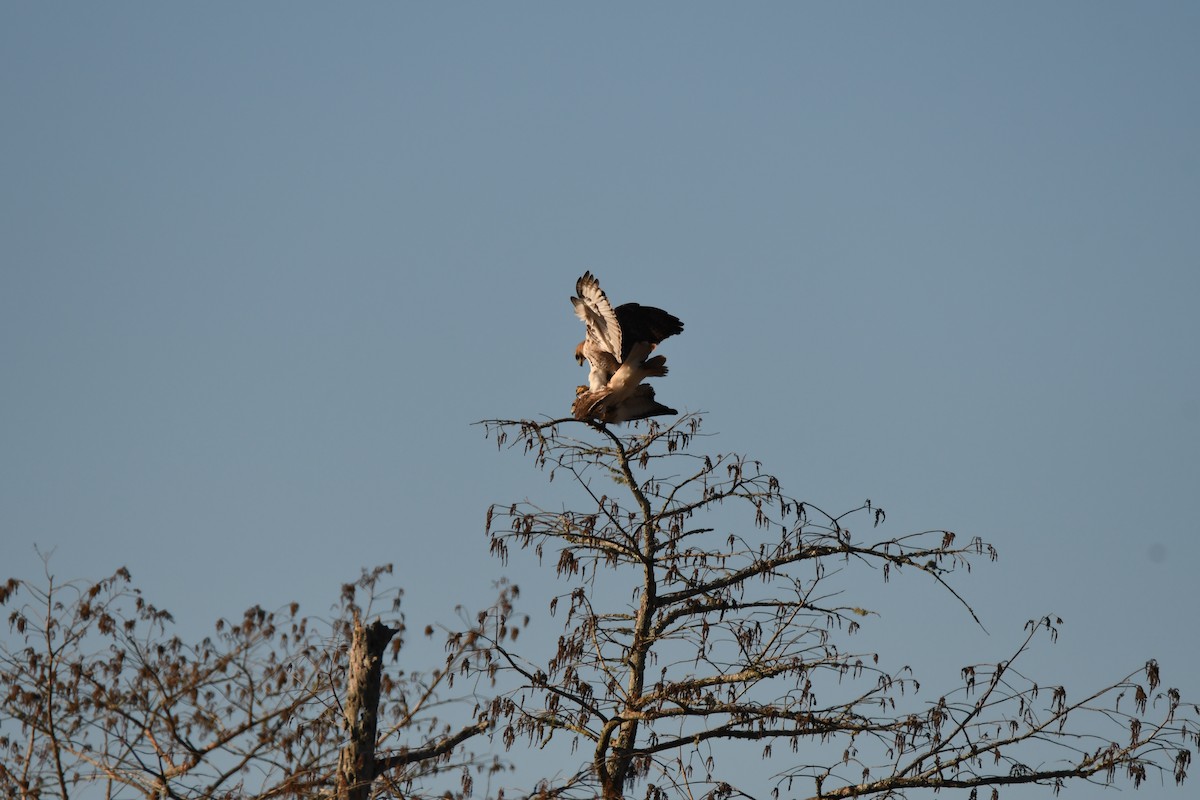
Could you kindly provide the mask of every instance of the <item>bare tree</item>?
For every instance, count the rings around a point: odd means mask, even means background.
[[[0,590],[0,603],[9,606],[9,637],[0,642],[0,795],[17,798],[120,797],[168,798],[421,797],[431,777],[449,771],[462,773],[458,789],[437,796],[466,796],[477,773],[501,768],[498,762],[473,756],[462,744],[488,729],[487,701],[461,706],[446,694],[455,676],[449,666],[483,659],[481,633],[496,638],[508,615],[512,587],[503,587],[498,603],[448,640],[446,663],[427,672],[387,673],[383,667],[385,653],[397,661],[405,641],[399,591],[383,592],[380,580],[391,571],[391,565],[364,572],[358,581],[344,585],[332,621],[299,615],[296,603],[274,612],[254,606],[239,619],[218,621],[214,635],[190,646],[173,634],[170,614],[146,602],[124,568],[96,583],[57,583],[48,569],[44,584],[10,579]],[[447,713],[467,720],[452,725],[442,717]]]
[[[488,510],[492,552],[504,560],[523,548],[550,559],[571,588],[548,603],[567,618],[556,651],[540,658],[516,650],[515,587],[503,586],[496,605],[447,634],[444,663],[425,673],[387,670],[406,650],[399,594],[382,590],[383,566],[344,586],[331,620],[302,616],[295,604],[272,612],[255,606],[194,645],[174,635],[171,615],[145,601],[124,570],[95,583],[9,581],[0,588],[0,603],[9,608],[7,638],[0,640],[0,792],[6,797],[286,798],[472,796],[475,778],[502,766],[466,748],[479,735],[498,732],[506,745],[544,747],[559,733],[585,751],[581,764],[534,787],[537,797],[747,797],[764,785],[774,793],[817,798],[902,797],[918,790],[997,788],[1021,783],[1057,789],[1070,780],[1141,784],[1152,775],[1183,782],[1200,733],[1199,711],[1162,683],[1155,661],[1097,690],[1082,692],[1022,675],[1024,660],[1040,639],[1056,637],[1056,619],[1035,620],[1002,663],[965,666],[955,687],[929,695],[908,669],[852,648],[848,639],[871,613],[852,597],[853,578],[870,569],[885,580],[904,574],[931,581],[963,609],[964,624],[978,624],[957,585],[975,561],[996,558],[991,545],[938,530],[870,541],[849,531],[851,519],[875,531],[885,513],[870,503],[836,516],[788,496],[762,465],[740,456],[694,453],[700,419],[689,416],[622,437],[600,423],[495,421],[486,424],[500,445],[518,446],[553,478],[563,474],[583,510],[544,509],[527,502]],[[772,766],[744,782],[729,764],[750,747]]]
[[[503,665],[518,677],[520,687],[494,704],[506,742],[543,746],[556,734],[567,734],[587,755],[577,774],[540,785],[537,796],[623,798],[639,785],[646,799],[751,796],[721,759],[749,742],[770,765],[757,780],[776,796],[845,797],[904,797],[915,790],[966,789],[974,799],[981,788],[1033,783],[1056,791],[1071,779],[1104,783],[1126,779],[1138,787],[1154,770],[1182,783],[1198,739],[1197,708],[1163,685],[1155,661],[1099,689],[1084,692],[1028,679],[1018,669],[1038,638],[1056,637],[1056,619],[1033,620],[1008,660],[962,667],[960,685],[930,696],[906,667],[889,671],[879,654],[853,651],[847,641],[869,613],[850,598],[850,577],[871,569],[884,580],[911,572],[942,587],[970,626],[979,622],[955,586],[976,560],[997,558],[991,544],[940,530],[874,540],[850,533],[849,520],[857,519],[873,532],[885,517],[871,502],[838,516],[786,495],[778,480],[746,457],[691,452],[701,421],[691,414],[664,428],[651,423],[645,432],[622,435],[599,423],[494,420],[483,423],[500,446],[519,447],[553,478],[564,474],[583,499],[583,510],[548,509],[526,502],[489,508],[487,524],[493,553],[506,562],[514,550],[531,550],[574,586],[548,605],[567,619],[555,653],[535,662],[496,642]]]

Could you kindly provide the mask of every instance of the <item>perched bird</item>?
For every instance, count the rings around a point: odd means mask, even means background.
[[[610,390],[591,391],[585,386],[577,386],[577,396],[571,411],[577,420],[594,419],[607,424],[612,424],[633,421],[661,415],[675,415],[677,411],[656,401],[653,387],[648,384],[638,384],[630,393],[620,396]]]
[[[571,300],[576,314],[586,327],[585,339],[576,347],[575,356],[581,366],[585,360],[590,364],[589,390],[594,393],[610,387],[610,383],[622,366],[631,361],[636,361],[637,371],[625,374],[621,379],[623,383],[633,382],[631,389],[646,377],[660,377],[667,374],[664,357],[645,358],[656,345],[668,337],[682,332],[683,324],[678,318],[659,308],[630,303],[613,308],[598,281],[589,271],[579,278],[576,285],[576,294]],[[634,348],[640,344],[648,345],[644,350]]]

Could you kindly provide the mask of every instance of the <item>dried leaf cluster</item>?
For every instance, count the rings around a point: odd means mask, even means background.
[[[542,796],[622,798],[636,791],[649,799],[748,796],[754,787],[736,779],[736,766],[721,766],[737,742],[757,742],[774,778],[768,784],[774,797],[899,797],[915,789],[999,787],[1014,784],[1044,784],[1056,790],[1071,778],[1110,782],[1122,775],[1138,785],[1157,769],[1182,782],[1197,740],[1197,708],[1182,706],[1178,691],[1161,689],[1155,662],[1098,691],[1070,698],[1062,686],[1038,686],[1017,670],[1040,634],[1056,635],[1054,619],[1031,622],[1025,639],[1004,662],[964,667],[961,685],[929,700],[907,666],[888,672],[878,655],[851,650],[849,640],[868,613],[847,596],[848,577],[875,574],[886,580],[904,571],[933,581],[979,625],[977,617],[949,580],[978,561],[997,558],[993,546],[943,530],[890,538],[872,538],[886,515],[869,502],[838,516],[788,496],[759,463],[736,455],[695,455],[690,447],[700,434],[700,420],[692,414],[665,428],[650,422],[643,433],[622,436],[597,423],[588,437],[573,437],[577,422],[493,421],[485,423],[498,445],[521,449],[553,479],[566,473],[590,498],[582,510],[548,510],[527,502],[491,508],[487,522],[493,554],[505,561],[521,550],[548,560],[572,590],[550,601],[550,611],[566,614],[557,651],[537,662],[497,642],[493,643],[521,684],[498,709],[506,742],[541,747],[558,732],[572,736],[587,761],[572,778],[541,786]],[[856,519],[869,535],[850,532]]]
[[[512,761],[546,767],[524,796],[540,798],[894,798],[958,787],[970,798],[996,797],[1005,786],[1037,785],[1056,792],[1070,782],[1183,782],[1200,739],[1200,710],[1164,684],[1156,661],[1094,691],[1035,680],[1023,673],[1030,652],[1059,632],[1054,616],[1033,620],[1006,660],[962,667],[957,684],[931,693],[908,668],[854,645],[854,634],[875,614],[855,591],[866,577],[885,582],[904,577],[932,582],[970,625],[982,625],[957,587],[974,565],[997,559],[991,544],[938,529],[888,538],[879,534],[886,514],[869,501],[838,515],[793,497],[757,462],[739,455],[694,452],[704,436],[697,416],[685,415],[666,427],[652,421],[624,436],[598,422],[496,420],[483,423],[499,447],[519,451],[579,499],[578,508],[543,508],[529,501],[491,507],[485,520],[492,553],[503,562],[531,553],[566,585],[546,605],[564,627],[549,653],[521,636],[530,619],[514,611],[517,587],[501,582],[496,604],[446,632],[444,660],[426,672],[412,671],[399,592],[383,588],[391,566],[376,568],[345,585],[329,619],[302,615],[295,604],[271,611],[255,606],[194,644],[175,636],[171,615],[147,602],[124,569],[95,583],[12,580],[0,587],[9,630],[0,643],[0,795],[15,798],[272,798],[503,797],[500,760],[474,752],[493,746],[509,748]],[[556,735],[568,741],[577,764],[549,763],[543,754]],[[765,766],[747,775],[747,750]]]
[[[0,591],[0,602],[8,607],[9,636],[0,642],[0,796],[21,798],[115,797],[176,798],[353,796],[337,766],[360,709],[347,709],[346,698],[356,690],[353,641],[362,617],[385,615],[389,620],[387,644],[393,663],[401,658],[405,630],[399,591],[385,592],[381,583],[391,565],[364,572],[359,580],[344,585],[331,621],[301,615],[296,603],[272,612],[253,606],[239,618],[218,620],[213,634],[192,645],[174,635],[171,614],[146,602],[125,568],[96,583],[58,583],[48,571],[44,583],[9,580]],[[473,660],[477,651],[471,637],[458,634],[447,645],[446,664],[425,674],[394,669],[381,675],[370,709],[377,721],[378,779],[371,786],[374,796],[419,797],[425,779],[440,772],[461,772],[459,796],[469,794],[476,771],[500,768],[496,762],[479,760],[460,744],[487,727],[486,717],[455,708],[469,723],[453,726],[441,717],[452,665]],[[503,591],[497,609],[508,605],[509,590]]]

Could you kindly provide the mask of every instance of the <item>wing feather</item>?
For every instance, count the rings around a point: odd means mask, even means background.
[[[576,282],[576,295],[570,298],[576,315],[585,325],[585,339],[576,349],[576,358],[585,359],[590,363],[589,390],[594,393],[606,387],[614,388],[614,383],[629,392],[646,377],[660,377],[667,374],[664,357],[648,359],[649,353],[664,339],[682,332],[684,325],[678,318],[660,308],[629,303],[613,308],[595,276],[588,270]],[[614,404],[622,403],[619,395],[609,401]]]
[[[621,362],[626,359],[632,346],[638,342],[647,342],[654,346],[669,337],[681,333],[684,327],[682,321],[673,315],[660,308],[632,303],[627,303],[615,308],[615,317],[618,321],[623,335],[624,349],[621,354]]]
[[[609,353],[619,361],[619,355],[622,351],[622,332],[621,323],[595,277],[589,271],[577,280],[576,293],[571,299],[576,315],[586,325],[586,337],[585,341]]]

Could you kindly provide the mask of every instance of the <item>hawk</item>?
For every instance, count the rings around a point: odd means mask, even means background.
[[[597,391],[591,391],[585,386],[577,386],[577,396],[572,408],[573,415],[579,420],[594,419],[604,423],[622,423],[662,415],[675,415],[677,411],[656,401],[653,387],[648,384],[638,384],[632,391],[623,395],[608,389]]]
[[[678,318],[659,308],[630,303],[613,308],[598,281],[589,271],[579,278],[576,285],[576,296],[570,297],[576,314],[586,327],[586,338],[576,347],[575,356],[581,366],[585,360],[590,364],[589,391],[594,393],[611,387],[611,383],[623,366],[633,365],[634,369],[625,373],[619,380],[623,387],[632,390],[646,377],[660,377],[666,375],[665,357],[645,358],[665,338],[682,332],[683,324]]]

